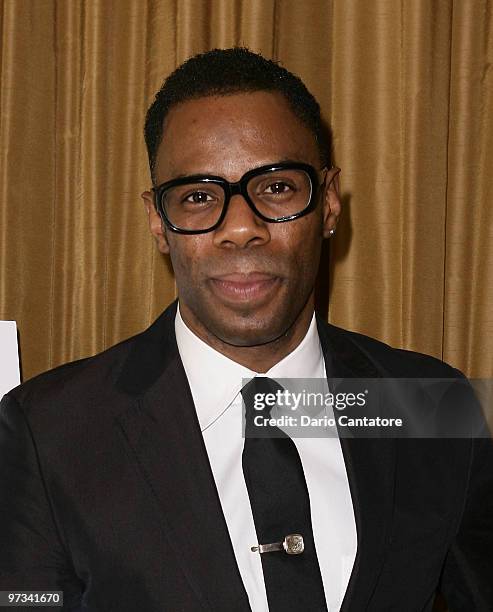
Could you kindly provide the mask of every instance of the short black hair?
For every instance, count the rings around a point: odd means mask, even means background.
[[[211,96],[260,91],[278,92],[283,95],[294,113],[312,132],[318,146],[322,163],[329,164],[331,155],[330,134],[323,124],[319,105],[315,98],[308,90],[301,79],[274,61],[270,60],[243,47],[236,47],[227,49],[215,49],[191,57],[167,77],[147,112],[144,131],[151,174],[153,178],[157,152],[162,139],[164,120],[172,107],[188,100]]]

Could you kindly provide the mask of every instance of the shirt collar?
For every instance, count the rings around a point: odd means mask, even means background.
[[[255,377],[259,374],[239,364],[212,348],[192,332],[183,321],[178,304],[175,320],[175,333],[179,352],[190,386],[201,430],[203,431],[216,420],[231,404],[242,388],[243,380]],[[325,365],[317,330],[315,314],[314,313],[309,328],[300,344],[289,354],[276,364],[266,373],[261,375],[273,378],[325,378]]]

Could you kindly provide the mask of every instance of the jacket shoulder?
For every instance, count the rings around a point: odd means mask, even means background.
[[[364,354],[366,358],[374,363],[384,376],[397,378],[401,377],[446,378],[455,378],[464,376],[460,371],[447,363],[431,355],[395,347],[367,335],[344,329],[328,323],[321,323],[331,344],[336,344],[339,348],[348,345]]]
[[[35,398],[36,402],[60,399],[71,399],[77,404],[80,397],[86,400],[96,397],[100,400],[104,394],[118,392],[118,382],[129,375],[128,368],[139,370],[139,374],[145,373],[156,359],[166,352],[165,346],[169,345],[169,336],[174,330],[174,319],[176,311],[176,302],[168,307],[147,329],[114,345],[94,356],[70,362],[38,375],[10,391],[7,395],[22,404],[29,403],[31,398]]]
[[[109,385],[114,386],[127,355],[141,333],[127,339],[93,356],[66,363],[33,377],[10,391],[7,396],[12,397],[20,404],[27,407],[31,404],[31,399],[35,399],[36,403],[51,403],[61,398],[74,399],[80,398],[82,393],[86,396],[98,393]]]

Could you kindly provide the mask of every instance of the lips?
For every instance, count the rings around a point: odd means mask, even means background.
[[[281,281],[279,277],[266,273],[253,271],[249,273],[233,273],[212,277],[210,281],[213,291],[222,299],[229,302],[251,303],[263,301],[276,291]]]

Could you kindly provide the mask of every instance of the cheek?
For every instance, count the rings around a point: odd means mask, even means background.
[[[193,284],[202,261],[207,261],[207,257],[204,241],[195,236],[174,235],[169,240],[169,245],[170,257],[176,280],[178,287],[183,286],[187,286]]]
[[[323,237],[321,220],[318,215],[315,217],[309,215],[293,222],[297,224],[296,232],[292,232],[290,227],[283,228],[283,233],[279,236],[279,242],[287,260],[289,260],[304,272],[308,272],[314,268],[318,268]],[[285,225],[289,227],[289,221]]]

